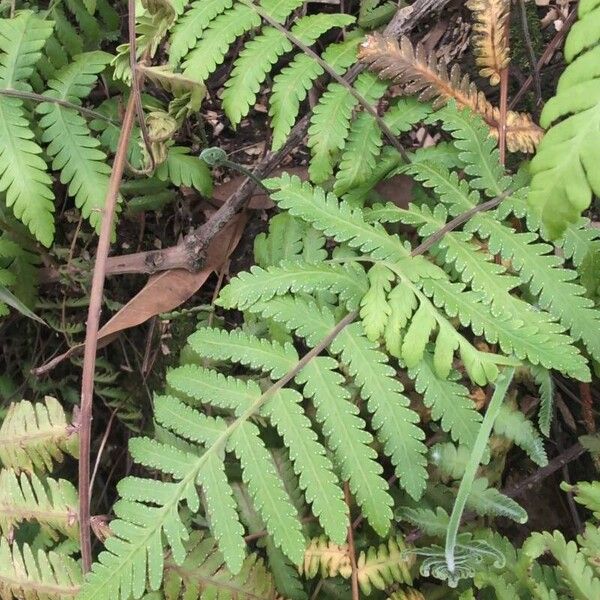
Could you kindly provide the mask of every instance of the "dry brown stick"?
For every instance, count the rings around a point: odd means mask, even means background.
[[[85,346],[82,370],[82,380],[79,421],[80,425],[79,454],[79,501],[80,541],[83,573],[89,572],[92,563],[90,525],[90,453],[92,408],[98,335],[107,262],[119,189],[126,161],[129,142],[135,118],[136,104],[136,94],[132,91],[128,101],[102,212],[102,218],[90,293],[90,301],[86,326]],[[133,11],[133,23],[135,23],[135,0],[129,0],[130,26],[132,21],[131,15]],[[129,35],[130,44],[135,44],[135,29],[130,28]],[[139,85],[139,78],[134,70],[132,82],[133,87]]]
[[[542,54],[534,69],[538,74],[543,66],[548,63],[566,36],[577,17],[577,8],[574,8],[569,14],[560,31],[557,32]],[[508,108],[512,110],[534,82],[534,76],[530,75],[525,81],[518,92],[512,100]]]
[[[135,116],[135,99],[132,93],[129,99],[123,122],[121,133],[102,213],[102,222],[93,274],[86,328],[85,347],[82,371],[80,426],[79,492],[80,536],[83,571],[89,571],[91,564],[89,480],[90,456],[90,444],[92,409],[97,342],[104,286],[106,265],[109,249],[114,215],[119,188],[124,168],[128,145]]]
[[[500,95],[499,118],[498,130],[499,136],[499,148],[500,162],[504,167],[506,160],[506,145],[507,123],[508,92],[509,82],[509,68],[508,64],[501,70],[500,77]],[[505,25],[505,43],[507,48],[509,47],[510,25],[510,3],[508,3]]]
[[[527,17],[527,11],[525,3],[525,0],[519,0],[521,23],[525,45],[528,52],[530,65],[532,70],[533,83],[535,84],[537,103],[538,107],[542,102],[542,93],[538,62],[536,58]]]
[[[348,551],[351,565],[351,580],[352,600],[360,600],[360,594],[358,582],[358,572],[356,558],[356,553],[354,539],[354,530],[351,513],[351,504],[352,502],[349,484],[346,480],[344,484],[344,495],[346,503],[348,507],[349,515],[349,524],[347,530]]]

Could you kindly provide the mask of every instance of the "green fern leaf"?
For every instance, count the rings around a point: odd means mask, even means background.
[[[374,341],[378,340],[385,330],[391,312],[391,308],[387,298],[391,288],[391,282],[395,279],[395,275],[384,265],[376,264],[368,271],[369,285],[368,291],[364,294],[360,303],[361,307],[360,314],[366,334],[369,340]]]
[[[565,258],[572,259],[574,267],[579,267],[590,251],[591,247],[600,237],[600,230],[590,225],[589,219],[582,218],[576,224],[569,224],[565,230],[564,235],[559,242],[564,252]]]
[[[284,441],[294,465],[294,469],[299,478],[300,486],[305,492],[307,501],[312,504],[312,512],[319,520],[326,534],[339,544],[346,540],[348,519],[347,508],[337,478],[333,472],[333,466],[325,454],[325,450],[317,440],[317,436],[312,429],[309,419],[305,416],[299,402],[303,401],[301,395],[292,390],[282,390],[271,398],[262,410],[277,428]]]
[[[475,478],[467,500],[467,507],[483,516],[489,515],[492,516],[509,518],[514,521],[523,524],[527,522],[528,516],[526,511],[515,501],[501,493],[496,489],[489,486],[487,478]]]
[[[285,389],[275,394],[263,408],[263,412],[276,427],[282,437],[294,463],[294,469],[300,479],[300,487],[305,490],[308,501],[313,504],[313,513],[318,517],[327,534],[341,542],[345,540],[347,525],[346,507],[331,464],[325,455],[325,450],[317,440],[309,421],[298,402],[303,398],[292,390]],[[245,382],[232,377],[226,377],[216,372],[193,365],[185,365],[167,373],[167,381],[172,388],[192,398],[214,406],[233,410],[240,415],[261,397],[261,391],[257,384],[250,380]]]
[[[206,197],[211,197],[213,189],[212,177],[209,169],[205,162],[198,157],[191,155],[188,148],[177,146],[173,146],[169,148],[166,160],[157,168],[156,175],[159,180],[171,182],[174,186],[185,186],[194,188]]]
[[[39,523],[42,531],[52,539],[57,540],[59,534],[78,540],[79,530],[77,518],[78,502],[77,492],[71,483],[65,480],[55,480],[47,477],[43,482],[34,472],[29,475],[21,473],[20,478],[12,469],[3,469],[0,473],[0,532],[7,538],[13,538],[15,526],[25,521],[34,521]]]
[[[52,214],[54,210],[54,195],[51,187],[52,181],[47,172],[47,166],[41,156],[42,150],[34,140],[34,135],[25,114],[22,100],[0,95],[0,191],[6,192],[6,204],[40,242],[49,248],[54,236],[54,226]],[[27,82],[41,54],[41,50],[52,31],[52,22],[43,20],[30,11],[24,11],[12,19],[0,19],[0,88],[30,91],[31,87]]]
[[[552,375],[547,369],[532,366],[531,369],[534,379],[540,390],[540,407],[538,415],[538,423],[540,430],[546,437],[550,437],[550,427],[552,422],[554,405],[554,387]]]
[[[350,402],[349,394],[341,385],[343,377],[335,371],[336,362],[326,357],[319,357],[311,362],[298,376],[298,382],[305,384],[304,395],[311,398],[316,409],[316,418],[321,423],[340,470],[342,479],[349,481],[350,489],[368,522],[379,535],[385,535],[390,528],[392,499],[387,492],[387,483],[381,475],[383,469],[376,461],[376,452],[370,447],[372,436],[364,429],[365,423],[358,414],[358,408]]]
[[[257,94],[268,73],[281,55],[292,50],[292,43],[276,28],[271,27],[263,29],[262,34],[247,43],[235,62],[235,66],[226,84],[222,96],[224,109],[234,126],[240,123],[241,119],[247,115],[251,107],[255,103]],[[347,25],[353,22],[353,18],[346,15],[330,15],[318,14],[305,17],[297,21],[291,30],[292,34],[306,45],[311,45],[324,33],[333,27]]]
[[[489,134],[489,130],[482,119],[474,114],[469,109],[457,110],[456,106],[450,103],[432,115],[433,119],[441,119],[442,127],[451,133],[455,140],[454,144],[459,150],[459,158],[463,161],[465,173],[471,176],[470,184],[472,188],[483,191],[490,197],[498,196],[508,188],[511,182],[510,177],[506,176],[499,159],[499,154],[495,141]]]
[[[337,83],[331,83],[322,97],[318,105],[314,108],[309,129],[308,145],[311,150],[311,159],[309,169],[310,179],[317,184],[325,181],[333,174],[333,163],[335,155],[344,148],[350,125],[350,118],[357,101],[348,91],[345,87]]]
[[[243,423],[233,434],[229,443],[230,449],[235,452],[242,465],[244,481],[248,487],[255,504],[275,542],[290,559],[296,564],[300,563],[304,554],[305,541],[301,531],[301,525],[280,480],[277,476],[271,462],[270,457],[260,437],[257,427],[250,423]]]
[[[43,131],[41,140],[48,144],[47,149],[48,153],[53,159],[52,168],[61,171],[61,182],[68,185],[69,194],[75,198],[76,206],[81,209],[83,217],[89,220],[97,232],[101,224],[101,211],[104,204],[111,169],[107,162],[106,154],[99,149],[100,142],[93,137],[84,118],[73,109],[48,102],[40,104],[37,109],[38,113],[43,115],[39,122]],[[70,102],[79,102],[88,95],[96,81],[98,73],[102,72],[111,59],[111,55],[101,52],[90,52],[79,56],[56,74],[56,78],[48,83],[50,90],[46,95]]]
[[[600,518],[600,482],[596,481],[591,482],[579,482],[573,486],[570,485],[565,482],[561,484],[561,488],[565,491],[573,493],[576,501],[594,513],[594,515],[597,519]]]
[[[375,169],[376,159],[383,144],[381,131],[374,117],[365,112],[359,114],[352,122],[344,149],[341,157],[334,187],[335,192],[339,197],[354,187],[364,183]],[[357,80],[356,85],[357,90],[369,104],[373,105],[382,97],[387,87],[386,84],[373,75],[366,74]]]
[[[483,238],[488,240],[490,252],[500,254],[503,259],[510,261],[524,283],[528,284],[531,290],[539,299],[540,306],[556,317],[568,328],[575,339],[581,339],[592,356],[596,359],[600,358],[600,341],[595,333],[600,325],[600,311],[594,308],[593,301],[585,296],[585,288],[573,282],[577,277],[577,272],[563,268],[563,260],[553,253],[553,248],[548,244],[538,242],[535,233],[520,233],[494,219],[493,215],[478,215],[468,223],[467,229],[476,232]]]
[[[218,304],[226,308],[236,308],[241,311],[260,301],[267,301],[276,296],[300,292],[313,293],[327,290],[340,295],[340,300],[350,310],[354,310],[367,291],[366,278],[362,267],[343,267],[331,264],[311,264],[282,261],[278,266],[265,269],[255,266],[248,272],[239,273],[220,293]]]
[[[449,525],[449,514],[442,508],[438,506],[434,513],[432,509],[404,507],[399,512],[399,518],[410,523],[422,530],[426,534],[437,537],[444,537]]]
[[[586,562],[585,556],[578,550],[575,541],[566,542],[562,534],[557,531],[552,532],[533,533],[523,546],[523,552],[532,559],[536,559],[548,550],[558,563],[559,572],[575,600],[593,600],[597,594],[597,590],[600,589],[600,579],[595,577],[591,568]]]
[[[596,167],[600,159],[600,152],[595,142],[600,132],[600,35],[598,27],[600,20],[600,3],[596,0],[579,3],[578,20],[569,31],[565,44],[565,58],[569,64],[559,79],[556,95],[545,105],[540,121],[542,126],[548,129],[530,166],[533,177],[528,201],[531,207],[539,214],[552,237],[559,237],[568,222],[575,222],[590,204],[593,194],[600,195],[600,176]]]
[[[504,260],[511,261],[513,268],[517,271],[522,282],[530,285],[532,293],[539,295],[541,307],[557,318],[570,329],[574,339],[582,339],[593,357],[600,351],[598,336],[592,335],[598,326],[597,322],[600,317],[600,311],[594,310],[592,301],[584,297],[584,288],[572,282],[577,276],[576,272],[561,267],[563,261],[552,252],[551,246],[538,242],[535,233],[518,233],[500,221],[495,212],[474,215],[464,228],[470,234],[476,233],[483,239],[488,240],[490,255],[500,254]],[[470,191],[467,183],[459,180],[455,173],[449,173],[446,169],[425,161],[411,166],[408,170],[427,186],[433,188],[444,204],[448,206],[450,215],[454,216],[471,209],[479,204],[479,195],[474,191]],[[470,256],[472,265],[462,269],[467,281],[475,281],[475,271],[479,272],[477,287],[487,297],[492,290],[494,299],[503,299],[501,307],[516,319],[537,327],[553,340],[552,345],[570,344],[566,336],[560,335],[556,327],[544,323],[547,319],[515,300],[506,301],[506,293],[498,285],[498,278],[489,278],[491,266],[486,268],[488,277],[483,278],[481,267],[473,263],[473,256]],[[454,245],[454,253],[458,252],[457,234],[452,232],[445,243]],[[463,262],[470,257],[462,251]],[[573,348],[565,348],[568,353],[573,354]]]
[[[361,395],[366,402],[368,411],[373,414],[373,425],[387,455],[391,458],[401,483],[417,499],[421,494],[425,483],[426,475],[423,456],[425,449],[421,442],[423,435],[416,425],[419,417],[408,408],[408,401],[402,394],[403,388],[394,376],[394,371],[387,363],[384,354],[377,351],[374,344],[367,340],[359,324],[355,324],[345,328],[331,345],[331,352],[340,356],[346,367],[361,389]],[[327,311],[318,309],[313,303],[300,298],[283,297],[255,305],[251,309],[293,330],[311,346],[317,344],[334,326],[333,316]],[[319,390],[316,385],[310,389]],[[328,427],[333,430],[333,423]]]
[[[18,471],[23,470],[31,473],[35,469],[39,472],[50,471],[54,461],[61,462],[65,453],[77,458],[78,446],[77,428],[69,424],[60,403],[54,398],[46,397],[44,403],[33,404],[25,400],[10,405],[0,428],[0,459],[4,466]]]
[[[79,591],[82,580],[81,570],[76,561],[61,553],[38,550],[36,558],[28,543],[20,547],[15,543],[10,545],[6,539],[0,537],[0,595],[4,598],[26,598],[30,600],[62,600],[75,597]]]
[[[264,28],[261,34],[246,44],[235,64],[231,76],[227,81],[222,95],[223,107],[233,126],[238,125],[254,104],[261,85],[270,71],[281,55],[292,50],[292,44],[279,30],[273,27]]]
[[[274,79],[273,89],[270,99],[270,106],[269,113],[273,130],[272,150],[276,151],[282,147],[298,115],[301,103],[305,98],[314,81],[324,72],[321,66],[309,56],[304,54],[298,54]],[[360,42],[360,37],[355,37],[340,43],[329,45],[322,57],[330,67],[340,74],[356,60],[356,48]],[[337,18],[343,15],[335,15]]]
[[[267,189],[278,190],[271,194],[271,198],[278,203],[279,207],[287,210],[291,215],[299,217],[310,223],[327,236],[334,236],[337,242],[346,242],[349,246],[372,254],[374,258],[383,260],[388,259],[399,261],[409,255],[398,239],[388,233],[380,226],[367,224],[360,209],[353,209],[344,202],[340,203],[333,194],[326,194],[322,189],[300,181],[298,177],[285,174],[279,178],[263,181]]]
[[[324,357],[310,362],[296,378],[298,382],[305,385],[304,395],[312,399],[317,411],[316,419],[324,424],[329,446],[342,470],[342,478],[350,480],[350,487],[375,530],[386,532],[389,525],[390,513],[382,511],[381,507],[389,504],[391,499],[384,490],[388,485],[379,475],[381,468],[375,461],[376,453],[369,447],[372,437],[364,429],[364,421],[356,415],[357,409],[349,400],[349,394],[341,384],[341,375],[334,370],[336,362]],[[269,373],[273,379],[279,378],[297,363],[298,357],[291,345],[285,346],[238,332],[227,332],[204,328],[193,334],[188,341],[191,347],[202,356],[235,361]]]
[[[207,29],[203,31],[202,38],[195,48],[186,56],[182,66],[184,75],[202,81],[206,79],[224,59],[229,47],[237,38],[253,28],[260,26],[261,20],[257,13],[248,6],[241,4],[237,4],[232,8],[222,13],[211,22]]]
[[[542,439],[530,421],[518,410],[512,409],[506,405],[503,405],[494,424],[494,432],[512,441],[527,453],[527,454],[534,462],[540,466],[545,466],[548,462]]]
[[[192,48],[193,48],[213,19],[233,5],[233,0],[198,0],[193,2],[183,16],[179,18],[173,29],[170,39],[169,54],[169,61],[172,66],[176,67]]]
[[[344,329],[332,345],[331,351],[339,355],[360,388],[362,397],[367,403],[367,410],[373,415],[372,424],[377,433],[378,439],[383,443],[385,454],[390,457],[401,485],[416,500],[422,495],[427,478],[425,453],[426,449],[422,442],[424,435],[417,424],[419,420],[418,415],[409,407],[410,401],[402,394],[403,387],[395,376],[394,370],[388,363],[384,354],[377,349],[374,343],[368,341],[359,324],[353,324]]]
[[[431,354],[426,353],[423,360],[414,368],[409,371],[409,376],[414,380],[416,391],[423,395],[424,405],[431,409],[431,415],[434,420],[439,420],[443,430],[450,433],[453,440],[468,447],[472,446],[478,431],[482,416],[476,410],[467,388],[457,382],[442,378],[438,376],[433,363],[434,359]]]

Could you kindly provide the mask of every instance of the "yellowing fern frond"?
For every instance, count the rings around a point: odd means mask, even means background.
[[[299,572],[309,578],[313,578],[319,573],[324,577],[332,577],[341,576],[345,578],[350,577],[352,570],[348,546],[347,544],[341,545],[335,543],[331,541],[325,536],[312,539],[305,552],[304,562],[299,566]]]
[[[449,72],[445,64],[440,62],[432,55],[428,55],[422,45],[418,44],[414,47],[408,38],[402,38],[399,45],[395,40],[376,33],[368,36],[359,48],[359,60],[382,78],[390,79],[403,86],[406,94],[418,94],[421,100],[434,100],[434,106],[438,107],[453,99],[460,108],[468,108],[482,117],[489,128],[491,135],[497,138],[500,120],[500,111],[488,101],[466,74],[462,74],[458,66],[454,65]],[[511,151],[533,152],[541,139],[543,132],[527,114],[508,111],[506,121],[507,148]]]
[[[465,4],[472,12],[475,21],[473,27],[473,44],[476,57],[476,63],[480,68],[481,76],[489,78],[492,85],[497,85],[500,80],[500,74],[508,65],[510,61],[507,31],[509,10],[509,0],[470,0]]]

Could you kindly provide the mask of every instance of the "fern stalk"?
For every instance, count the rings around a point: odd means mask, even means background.
[[[499,413],[510,384],[514,375],[514,368],[509,368],[501,373],[496,382],[495,389],[476,438],[459,487],[451,515],[446,536],[445,547],[445,556],[448,569],[451,573],[455,573],[455,549],[457,541],[458,531],[465,506],[475,478],[476,472],[482,459],[495,421]]]

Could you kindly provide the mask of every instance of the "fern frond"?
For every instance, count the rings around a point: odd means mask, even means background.
[[[277,596],[272,577],[256,554],[249,555],[245,560],[239,574],[233,574],[227,567],[220,552],[216,549],[214,540],[195,530],[186,546],[186,559],[180,566],[168,559],[165,563],[165,600],[177,600],[182,592],[187,600],[201,600],[212,596],[216,598],[223,594],[243,600],[275,600]]]
[[[322,423],[328,443],[342,472],[342,479],[350,481],[350,487],[371,525],[379,532],[386,533],[392,513],[382,508],[390,505],[391,500],[386,490],[387,484],[380,474],[382,470],[379,464],[375,462],[376,454],[369,446],[373,437],[364,429],[365,423],[358,415],[358,409],[349,401],[349,392],[341,385],[344,378],[335,370],[336,362],[325,356],[313,360],[296,377],[297,382],[304,385],[303,393],[315,406],[317,420]],[[279,344],[238,332],[227,332],[210,329],[202,329],[191,335],[188,341],[192,349],[202,356],[224,360],[231,360],[268,372],[273,379],[279,378],[297,363],[298,358],[292,346]]]
[[[233,0],[197,0],[192,3],[183,16],[179,18],[176,24],[173,28],[169,46],[169,61],[172,66],[178,66],[181,61],[196,44],[198,39],[200,39],[204,31],[213,19],[233,5]]]
[[[265,269],[255,266],[248,271],[240,273],[221,291],[218,302],[222,307],[243,310],[260,301],[264,302],[281,295],[300,292],[313,293],[327,290],[339,295],[342,303],[350,310],[356,309],[367,290],[366,277],[362,267],[349,267],[332,264],[313,264],[283,261],[278,266]]]
[[[540,430],[546,437],[550,437],[550,427],[552,422],[554,405],[554,385],[551,372],[546,369],[531,366],[531,369],[534,379],[539,388],[540,396],[540,406],[538,416],[538,423]]]
[[[565,58],[569,64],[559,79],[556,95],[545,105],[540,121],[543,127],[549,128],[530,166],[533,177],[528,201],[530,205],[541,217],[551,237],[559,237],[569,222],[573,223],[590,204],[593,194],[600,195],[600,176],[596,167],[600,159],[600,150],[595,142],[600,132],[600,21],[600,1],[591,0],[578,5],[578,20],[569,31],[565,44]]]
[[[372,423],[387,455],[391,458],[402,486],[415,498],[421,497],[426,478],[424,455],[425,449],[421,441],[423,435],[416,425],[418,417],[408,406],[408,400],[402,393],[403,389],[383,354],[365,336],[360,325],[350,325],[344,329],[330,347],[332,353],[339,356],[361,391],[361,396],[367,403],[367,409],[373,416]],[[318,343],[334,325],[332,315],[301,298],[283,297],[253,306],[249,309],[284,325],[303,338],[310,346]],[[304,378],[301,372],[300,379]]]
[[[77,427],[68,423],[63,409],[57,400],[46,396],[44,403],[33,404],[25,400],[10,405],[0,428],[0,459],[5,467],[30,472],[35,469],[42,472],[51,470],[53,461],[61,462],[65,453],[77,457],[78,447]]]
[[[307,499],[313,506],[313,513],[318,517],[326,533],[334,539],[344,541],[347,525],[346,506],[331,464],[311,427],[311,423],[304,413],[299,403],[302,399],[301,395],[292,390],[287,389],[279,392],[270,399],[263,409],[263,413],[277,429],[289,450],[296,474],[298,475],[301,489],[305,491]],[[261,397],[260,388],[252,381],[244,382],[238,379],[224,376],[214,371],[191,365],[185,365],[167,373],[167,380],[171,388],[197,401],[232,410],[240,415]]]
[[[303,555],[305,542],[297,514],[287,495],[282,483],[270,461],[270,456],[259,434],[258,428],[253,423],[243,423],[231,436],[228,447],[234,452],[240,461],[242,467],[243,479],[247,486],[256,507],[264,521],[267,529],[276,543],[286,555],[298,562]],[[341,516],[345,514],[342,509]]]
[[[415,555],[406,551],[406,546],[400,537],[391,537],[386,544],[382,544],[378,547],[369,547],[366,551],[362,551],[357,559],[357,577],[362,592],[368,596],[374,589],[382,590],[395,583],[412,583],[410,570],[415,561]],[[352,575],[348,545],[336,545],[323,536],[312,539],[306,550],[303,564],[300,568],[300,572],[309,578],[313,578],[318,574],[325,578],[340,576],[347,579]]]
[[[494,432],[512,441],[527,453],[531,460],[540,466],[545,466],[548,462],[542,439],[532,424],[523,414],[520,410],[512,409],[505,403],[502,407],[494,424]]]
[[[310,57],[304,54],[298,54],[280,73],[275,76],[270,101],[269,114],[273,131],[272,151],[276,151],[282,147],[298,115],[301,102],[305,99],[315,80],[324,72],[321,66]],[[329,45],[322,56],[329,66],[340,74],[356,60],[355,50],[361,38],[355,37],[340,43]]]
[[[222,96],[224,109],[234,126],[240,123],[241,119],[248,114],[251,106],[255,103],[257,94],[267,75],[282,54],[292,49],[292,44],[278,29],[271,27],[263,28],[261,35],[248,42],[236,60],[234,68],[226,83]],[[334,27],[340,27],[351,24],[355,19],[348,15],[332,14],[334,15],[316,14],[297,20],[290,32],[302,42],[307,45],[311,45],[324,33]]]
[[[600,231],[591,225],[589,219],[581,218],[578,223],[568,225],[559,243],[563,249],[565,258],[571,259],[575,267],[579,267],[592,248],[592,246],[600,237]]]
[[[417,590],[413,588],[403,588],[392,593],[386,600],[426,600],[422,593]]]
[[[303,562],[299,567],[300,573],[309,578],[313,578],[319,574],[324,578],[330,577],[341,576],[348,579],[352,572],[348,546],[345,544],[341,545],[333,543],[324,536],[320,536],[311,540],[306,549]]]
[[[552,532],[533,533],[523,546],[523,552],[532,559],[536,559],[546,552],[550,552],[558,564],[558,570],[575,600],[592,600],[600,587],[600,579],[595,577],[591,568],[587,563],[584,555],[578,551],[575,541],[566,542],[562,534],[557,531]]]
[[[360,587],[364,594],[369,595],[374,589],[383,590],[395,583],[412,584],[412,577],[410,571],[416,560],[416,554],[407,551],[407,547],[401,537],[388,539],[387,544],[382,544],[378,547],[371,547],[365,552],[361,552],[357,560],[357,576]]]
[[[593,302],[584,296],[585,288],[571,281],[577,277],[577,272],[562,268],[562,259],[554,254],[550,245],[539,242],[534,232],[518,233],[500,221],[494,212],[477,214],[465,226],[465,231],[477,234],[488,243],[488,250],[491,255],[500,254],[504,260],[509,261],[523,283],[528,284],[533,294],[539,297],[540,306],[553,316],[560,319],[562,324],[570,329],[572,335],[576,340],[581,338],[594,358],[599,352],[597,336],[590,333],[597,329],[600,312],[593,308]],[[433,188],[453,216],[472,209],[481,201],[476,191],[470,191],[468,184],[443,168],[425,161],[412,165],[409,171],[427,187]],[[575,351],[567,337],[548,324],[544,325],[544,320],[532,310],[513,300],[510,307],[503,301],[503,307],[509,309],[517,319],[524,319],[526,312],[530,313],[524,322],[528,324],[536,323],[538,329],[553,339],[552,345],[560,345],[573,357]],[[494,285],[494,295],[496,299],[507,297]],[[458,237],[452,232],[445,243],[449,245]],[[490,281],[481,280],[480,288],[484,289],[490,285]],[[546,362],[541,364],[548,368],[562,368]],[[534,364],[541,362],[535,359]]]
[[[483,516],[505,517],[522,524],[527,522],[528,516],[526,511],[516,502],[493,487],[489,487],[488,480],[484,477],[475,479],[467,500],[467,507],[472,510]]]
[[[342,201],[341,204],[333,194],[327,194],[319,187],[314,187],[295,176],[284,174],[279,178],[263,181],[267,188],[275,190],[270,197],[292,215],[304,219],[327,236],[334,236],[337,241],[346,242],[349,246],[372,254],[377,259],[391,259],[398,261],[408,257],[409,253],[395,237],[389,234],[380,226],[366,224],[361,210],[352,208]]]
[[[198,157],[191,154],[188,148],[179,146],[170,146],[166,159],[157,169],[156,176],[159,180],[171,182],[174,186],[185,186],[194,188],[206,197],[211,197],[213,188],[212,176],[208,167],[205,162]]]
[[[568,491],[574,494],[575,501],[584,506],[589,510],[593,512],[596,519],[600,518],[600,481],[593,481],[591,482],[579,482],[573,486],[564,483],[560,486],[564,491]]]
[[[331,83],[313,111],[311,118],[311,124],[308,131],[309,135],[308,146],[311,150],[311,159],[309,169],[310,179],[317,184],[325,181],[333,174],[333,162],[335,154],[342,150],[345,144],[350,124],[350,118],[357,101],[348,91],[345,87],[337,83]]]
[[[396,83],[404,85],[406,95],[417,93],[422,100],[436,99],[435,105],[439,106],[453,99],[460,108],[467,108],[482,116],[492,135],[498,137],[499,109],[492,106],[470,81],[467,75],[462,75],[458,66],[454,65],[449,74],[445,64],[437,62],[433,55],[428,56],[423,47],[419,43],[415,48],[407,38],[401,38],[400,45],[393,39],[384,37],[380,34],[370,34],[360,46],[359,60],[382,77],[391,79]],[[538,144],[543,131],[525,114],[508,111],[506,120],[507,144],[509,150],[532,152]]]
[[[6,204],[44,246],[50,246],[54,236],[52,180],[47,172],[47,166],[41,156],[42,150],[34,140],[34,135],[24,111],[22,100],[0,95],[0,191],[6,191]],[[42,48],[52,32],[52,23],[42,19],[26,10],[14,18],[0,20],[0,88],[30,91],[32,87],[27,83],[40,56]]]
[[[60,181],[68,186],[69,194],[75,198],[75,203],[85,217],[98,232],[101,224],[101,210],[104,204],[111,169],[107,162],[107,155],[99,148],[100,142],[92,136],[86,121],[77,111],[49,102],[40,104],[37,109],[38,113],[43,115],[39,122],[43,131],[41,139],[48,144],[47,149],[48,153],[53,159],[52,168],[61,172]],[[56,74],[56,78],[48,83],[50,89],[46,95],[71,102],[79,102],[88,95],[95,83],[98,74],[102,72],[111,59],[110,55],[97,51],[80,55]]]
[[[373,116],[361,112],[351,124],[347,141],[343,150],[334,187],[335,193],[339,196],[365,183],[373,173],[383,145],[382,133]],[[424,120],[430,112],[430,108],[426,103],[420,102],[415,99],[409,98],[400,100],[383,115],[383,119],[386,124],[395,135],[408,131],[417,123]]]
[[[424,403],[431,411],[431,416],[434,420],[439,421],[443,430],[450,433],[453,440],[468,447],[472,446],[478,431],[482,416],[476,410],[467,388],[457,382],[442,378],[438,376],[434,367],[435,356],[426,353],[422,361],[414,368],[409,371],[409,376],[414,379],[416,391],[422,395]]]
[[[476,58],[476,63],[480,68],[481,77],[489,77],[491,85],[497,85],[500,81],[500,72],[509,66],[510,59],[507,32],[508,25],[509,5],[508,0],[471,0],[465,4],[473,14],[475,22],[473,28],[474,38],[473,42]]]
[[[206,79],[224,59],[229,47],[239,36],[260,25],[261,20],[257,13],[248,6],[242,4],[238,4],[217,16],[202,33],[202,38],[196,46],[186,57],[182,65],[184,75],[202,81]]]
[[[443,508],[439,507],[434,511],[429,509],[419,508],[403,507],[399,512],[400,519],[407,521],[421,530],[428,535],[439,537],[443,537],[448,529],[449,523],[449,515]]]
[[[81,569],[75,561],[62,553],[38,551],[36,557],[28,544],[24,544],[21,548],[15,543],[11,546],[5,538],[0,538],[0,597],[5,598],[26,598],[30,600],[63,600],[67,598],[73,598],[78,594],[82,580]]]
[[[78,523],[78,493],[71,483],[63,479],[57,480],[46,478],[42,481],[35,473],[27,474],[22,472],[20,477],[11,469],[3,469],[0,473],[0,532],[11,540],[14,527],[24,521],[34,521],[39,523],[42,531],[52,539],[57,539],[58,532],[72,539],[78,539],[79,532]]]

